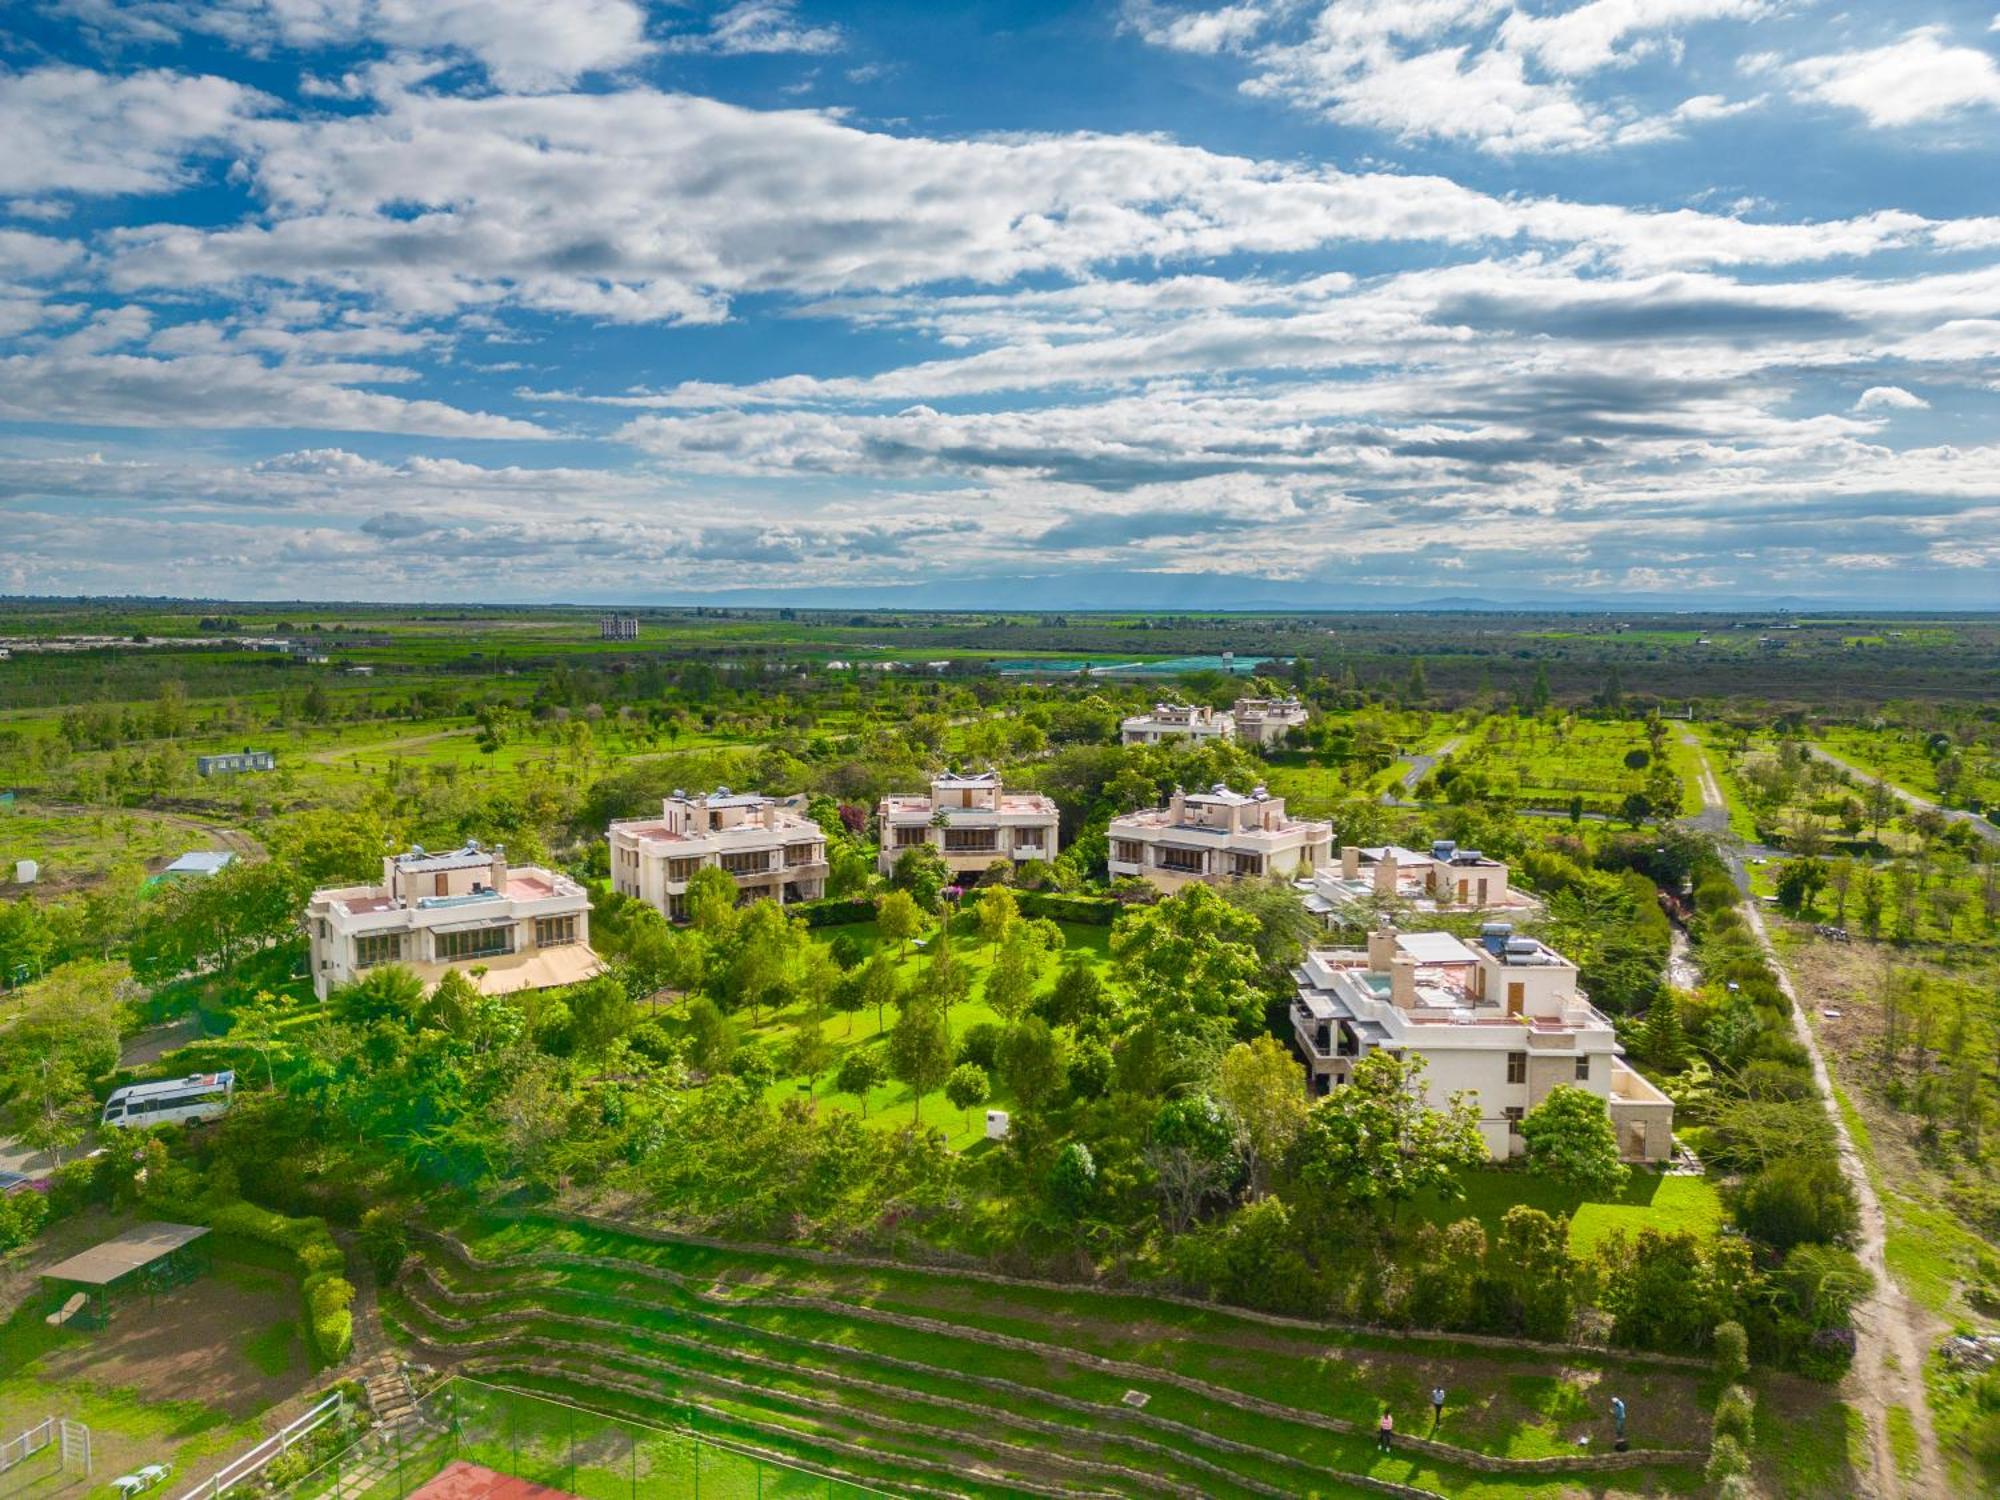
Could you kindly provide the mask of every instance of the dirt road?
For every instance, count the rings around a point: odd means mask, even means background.
[[[1841,1168],[1855,1194],[1861,1221],[1855,1253],[1874,1278],[1873,1294],[1856,1309],[1857,1353],[1845,1389],[1867,1425],[1871,1471],[1867,1493],[1880,1500],[1922,1500],[1949,1493],[1928,1405],[1923,1372],[1936,1331],[1929,1316],[1908,1297],[1890,1275],[1885,1260],[1886,1218],[1866,1162],[1859,1153],[1835,1102],[1832,1081],[1815,1030],[1765,926],[1759,902],[1747,896],[1742,845],[1729,834],[1727,807],[1706,755],[1692,735],[1683,732],[1682,741],[1696,750],[1704,811],[1687,822],[1715,834],[1745,897],[1739,907],[1790,1003],[1794,1032],[1809,1056],[1814,1078],[1834,1129]],[[1899,1469],[1890,1437],[1890,1411],[1896,1407],[1908,1413],[1917,1438],[1917,1473],[1907,1476]]]
[[[2000,828],[1981,815],[1962,809],[1945,808],[1930,800],[1884,780],[1883,785],[1891,796],[1911,807],[1921,810],[1934,810],[1950,821],[1966,823],[1988,841],[2000,842]],[[1873,782],[1878,777],[1814,744],[1806,748],[1809,754],[1851,774],[1865,782]]]

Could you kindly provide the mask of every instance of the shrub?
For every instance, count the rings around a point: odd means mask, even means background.
[[[32,1240],[48,1217],[48,1203],[39,1192],[26,1191],[0,1198],[0,1252],[13,1249]]]
[[[968,1029],[961,1040],[957,1058],[958,1063],[978,1066],[990,1075],[996,1071],[998,1050],[1004,1028],[993,1022],[981,1022]]]
[[[1723,1380],[1733,1382],[1741,1379],[1748,1369],[1749,1338],[1740,1322],[1726,1321],[1714,1329],[1713,1340],[1714,1358],[1717,1372]]]
[[[1811,1379],[1830,1383],[1842,1379],[1853,1362],[1856,1346],[1856,1335],[1851,1327],[1819,1329],[1813,1333],[1798,1356],[1796,1362],[1799,1373]]]
[[[1712,1483],[1720,1483],[1734,1477],[1747,1474],[1749,1466],[1747,1454],[1741,1442],[1732,1436],[1718,1435],[1713,1442],[1705,1471],[1706,1478]]]
[[[208,1212],[210,1229],[281,1249],[291,1256],[301,1280],[310,1340],[322,1364],[334,1364],[345,1358],[352,1345],[352,1286],[340,1272],[345,1269],[345,1256],[328,1232],[325,1220],[315,1217],[290,1217],[244,1201],[229,1202]]]
[[[1109,926],[1123,907],[1123,903],[1111,898],[1068,895],[1053,892],[1018,890],[1016,897],[1022,917],[1043,918],[1086,925]]]
[[[877,914],[876,901],[872,898],[831,898],[822,900],[792,903],[786,907],[787,914],[802,917],[807,927],[814,929],[847,925],[873,920]]]
[[[1755,1410],[1755,1396],[1745,1386],[1733,1384],[1725,1389],[1719,1399],[1714,1415],[1714,1434],[1717,1442],[1726,1437],[1734,1440],[1747,1450],[1751,1442]]]
[[[1836,1242],[1850,1237],[1858,1225],[1858,1210],[1853,1193],[1837,1163],[1829,1159],[1786,1158],[1768,1165],[1742,1189],[1735,1207],[1737,1220],[1747,1232],[1782,1252],[1800,1244]]]
[[[386,1281],[393,1278],[409,1252],[409,1227],[406,1214],[400,1206],[385,1204],[368,1209],[360,1220],[360,1240],[380,1278]]]

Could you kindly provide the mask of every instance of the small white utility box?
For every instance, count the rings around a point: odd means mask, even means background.
[[[990,1140],[1002,1140],[1008,1136],[1010,1129],[1010,1118],[1007,1111],[995,1109],[986,1111],[986,1138]]]
[[[38,862],[32,859],[17,860],[14,869],[14,882],[20,884],[31,884],[37,882],[39,871]]]

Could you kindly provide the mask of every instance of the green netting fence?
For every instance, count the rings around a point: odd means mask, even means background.
[[[414,1419],[356,1436],[293,1483],[269,1485],[290,1500],[405,1500],[456,1461],[470,1463],[588,1500],[809,1500],[857,1500],[891,1493],[759,1455],[701,1431],[692,1408],[663,1406],[659,1425],[604,1414],[532,1392],[453,1376],[418,1399]]]

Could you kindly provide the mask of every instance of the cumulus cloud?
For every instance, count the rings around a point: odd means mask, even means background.
[[[191,181],[201,152],[236,140],[248,121],[271,102],[254,90],[222,78],[151,70],[113,77],[78,67],[52,65],[0,77],[0,194],[71,194],[93,196],[160,192]]]
[[[1909,410],[1928,409],[1930,405],[1928,401],[1903,388],[1895,386],[1872,386],[1863,391],[1854,404],[1855,411],[1888,410]]]
[[[2000,106],[2000,67],[1988,53],[1973,47],[1950,45],[1942,27],[1920,27],[1884,47],[1817,56],[1786,65],[1782,72],[1802,95],[1859,112],[1872,127],[1903,127],[1947,118],[1970,110]]]
[[[586,74],[623,67],[647,55],[644,9],[636,0],[368,0],[80,0],[80,15],[103,30],[148,41],[170,40],[184,33],[204,33],[254,53],[280,48],[309,52],[372,46],[393,53],[409,52],[467,57],[480,63],[496,88],[533,90],[565,86]]]

